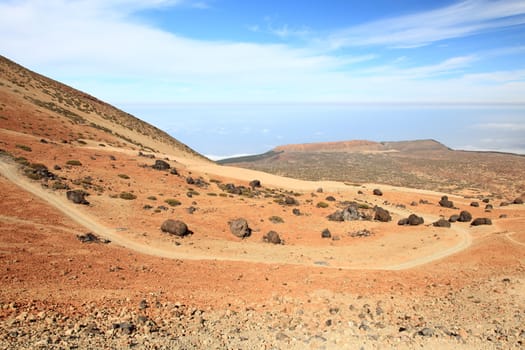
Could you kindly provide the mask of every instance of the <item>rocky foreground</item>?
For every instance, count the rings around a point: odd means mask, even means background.
[[[358,295],[338,295],[321,290],[310,298],[300,301],[277,295],[268,303],[249,306],[240,303],[224,310],[204,309],[165,300],[163,296],[150,293],[142,299],[117,301],[108,299],[85,303],[78,306],[46,305],[37,302],[25,304],[4,301],[0,306],[0,348],[5,349],[129,349],[389,349],[393,348],[406,349],[421,348],[430,349],[521,349],[525,344],[525,302],[523,296],[525,280],[517,276],[498,279],[491,279],[457,291],[450,290],[446,293],[434,293],[433,289],[442,290],[447,286],[428,285],[425,295],[412,297],[394,294],[383,299]]]

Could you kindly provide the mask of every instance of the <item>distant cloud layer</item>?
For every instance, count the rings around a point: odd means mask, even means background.
[[[156,26],[155,22],[141,19],[140,11],[191,7],[206,11],[211,7],[207,2],[162,0],[71,1],[59,0],[23,0],[19,1],[0,1],[0,17],[1,47],[5,55],[44,73],[86,90],[112,102],[277,102],[281,101],[312,102],[524,102],[525,88],[525,69],[523,65],[510,68],[504,65],[494,66],[495,57],[516,55],[523,52],[523,43],[489,50],[455,53],[443,57],[414,60],[409,54],[392,58],[384,50],[426,46],[440,41],[511,28],[525,23],[525,1],[502,1],[468,0],[437,9],[372,21],[356,26],[324,32],[307,27],[297,28],[267,24],[267,30],[284,39],[300,38],[300,44],[280,41],[276,43],[241,40],[233,37],[213,41],[181,35]],[[259,27],[253,26],[243,30],[260,31]]]

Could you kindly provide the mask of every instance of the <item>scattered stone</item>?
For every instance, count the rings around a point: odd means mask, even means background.
[[[384,209],[380,207],[375,207],[374,212],[375,210],[374,219],[375,220],[382,222],[388,222],[392,220],[392,218],[388,210]]]
[[[156,160],[154,164],[152,167],[153,169],[162,171],[169,170],[170,168],[170,164],[163,160]]]
[[[175,220],[169,219],[165,221],[164,221],[161,227],[162,232],[164,232],[177,236],[182,237],[187,235],[191,233],[188,229],[187,225],[183,222],[179,220]]]
[[[58,171],[62,169],[59,165],[54,165],[53,169],[54,167],[54,170]]]
[[[332,237],[331,233],[328,229],[324,229],[321,234],[321,237],[324,238],[330,238]]]
[[[408,218],[408,224],[414,226],[420,225],[424,223],[424,221],[423,217],[418,216],[415,214],[411,214]]]
[[[461,211],[461,212],[457,221],[462,222],[468,222],[472,221],[472,215],[467,211]]]
[[[288,196],[284,198],[283,203],[283,204],[288,205],[299,205],[299,203],[295,198]]]
[[[323,193],[323,188],[319,188],[315,191],[318,193]]]
[[[282,242],[282,241],[278,233],[272,230],[273,231],[269,231],[263,238],[264,241],[268,243],[277,244],[281,244]]]
[[[146,300],[144,299],[142,299],[139,303],[139,310],[142,310],[148,308],[149,306]]]
[[[331,196],[328,196],[325,198],[327,201],[334,202],[336,201],[335,197]]]
[[[459,219],[459,215],[455,214],[453,215],[451,215],[449,219],[449,222],[453,223],[458,221]]]
[[[193,214],[197,209],[196,207],[192,206],[190,206],[190,207],[185,210],[190,214]]]
[[[418,335],[425,337],[432,337],[434,335],[434,331],[430,328],[429,328],[426,327],[417,332]]]
[[[77,238],[83,243],[102,243],[106,244],[112,242],[109,240],[105,239],[101,239],[97,236],[94,234],[90,232],[87,233],[83,235],[77,235]]]
[[[90,204],[85,198],[85,196],[90,195],[82,190],[71,190],[66,192],[67,199],[71,201],[76,204],[90,205],[88,204]]]
[[[516,198],[513,202],[513,204],[524,204],[524,202],[522,198],[520,197]]]
[[[415,201],[413,201],[409,204],[412,206],[418,206],[418,203]]]
[[[259,188],[261,187],[261,183],[260,180],[252,180],[249,184],[249,185],[252,189],[253,191],[255,188]]]
[[[420,199],[419,202],[419,204],[430,204],[428,200]]]
[[[485,207],[486,212],[487,211],[489,211],[493,210],[493,205],[491,204],[487,204]]]
[[[117,160],[115,156],[114,155],[110,155],[109,158],[110,160],[115,161]]]
[[[370,231],[366,229],[364,229],[362,230],[356,231],[349,234],[351,238],[352,237],[357,237],[359,238],[364,237],[368,237],[374,234]]]
[[[479,202],[475,201],[473,202],[472,203],[471,201],[470,206],[474,207],[478,207],[480,206]]]
[[[489,203],[490,201],[490,199],[489,198],[485,198],[481,201],[484,203]]]
[[[473,226],[486,225],[492,225],[492,222],[490,218],[476,218],[476,219],[472,221],[471,225]]]
[[[502,219],[506,218],[509,216],[506,214],[500,214],[499,218]]]
[[[409,224],[408,219],[409,218],[403,218],[398,221],[398,225],[402,226],[407,225]]]
[[[302,215],[301,214],[300,210],[298,208],[294,208],[292,211],[293,215],[298,216]]]
[[[138,156],[147,158],[154,159],[155,157],[155,155],[153,154],[147,154],[140,151],[138,152]]]
[[[448,221],[442,218],[432,224],[434,225],[432,226],[436,227],[440,227],[449,228],[451,227],[451,223]]]
[[[509,204],[511,203],[505,201],[500,203],[500,207],[503,207],[511,205]]]
[[[176,168],[172,168],[171,167],[170,174],[178,176],[176,175],[180,175],[179,174]]]
[[[383,194],[381,190],[379,189],[374,189],[373,191],[373,195],[380,196],[384,195]]]
[[[454,206],[453,202],[448,199],[448,196],[442,196],[441,201],[440,199],[439,203],[441,207],[449,208],[453,208]]]
[[[113,324],[113,329],[117,329],[122,331],[122,333],[129,335],[131,335],[136,329],[135,325],[133,323],[127,322],[121,322],[123,323],[119,323]]]
[[[248,237],[250,236],[252,231],[249,227],[247,221],[243,218],[239,218],[230,222],[230,229],[231,233],[237,237],[242,238]]]

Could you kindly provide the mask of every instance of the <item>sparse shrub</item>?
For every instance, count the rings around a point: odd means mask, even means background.
[[[325,208],[329,207],[329,204],[325,202],[318,202],[316,206],[319,208]]]
[[[127,200],[133,200],[137,198],[137,196],[129,192],[123,192],[118,196],[122,199]]]
[[[77,142],[82,145],[86,145],[88,143],[83,140],[79,139],[78,139]]]
[[[179,200],[173,199],[166,199],[164,202],[171,206],[178,206],[182,204]]]
[[[19,144],[17,144],[16,147],[17,148],[21,149],[25,151],[30,152],[32,151],[31,147],[25,145]]]
[[[215,179],[210,179],[209,181],[212,183],[220,184],[222,181]]]
[[[219,196],[222,197],[226,197],[229,196],[225,193],[220,193]]]
[[[29,166],[30,162],[24,157],[18,157],[14,159],[17,163],[27,166]]]
[[[150,196],[146,198],[149,200],[153,200],[154,201],[158,199],[154,196]]]
[[[206,194],[209,196],[217,196],[217,194],[212,192]]]
[[[280,223],[284,223],[284,221],[281,217],[277,216],[271,216],[269,219],[271,222],[276,224]]]
[[[82,166],[82,163],[78,160],[69,160],[65,163],[68,165],[75,166]]]
[[[131,178],[127,175],[125,174],[118,174],[119,177],[123,179],[129,179]]]

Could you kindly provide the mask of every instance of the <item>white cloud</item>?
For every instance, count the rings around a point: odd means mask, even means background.
[[[520,132],[525,131],[525,123],[503,122],[493,122],[489,123],[482,123],[474,125],[473,127],[480,129],[484,129],[501,131],[514,132]],[[493,142],[493,139],[489,139],[489,142]]]
[[[463,37],[491,30],[496,30],[525,23],[525,2],[521,0],[466,0],[443,8],[407,15],[379,20],[344,29],[330,36],[330,43],[333,48],[376,45],[403,48],[413,48],[427,45],[431,43],[447,39]]]

